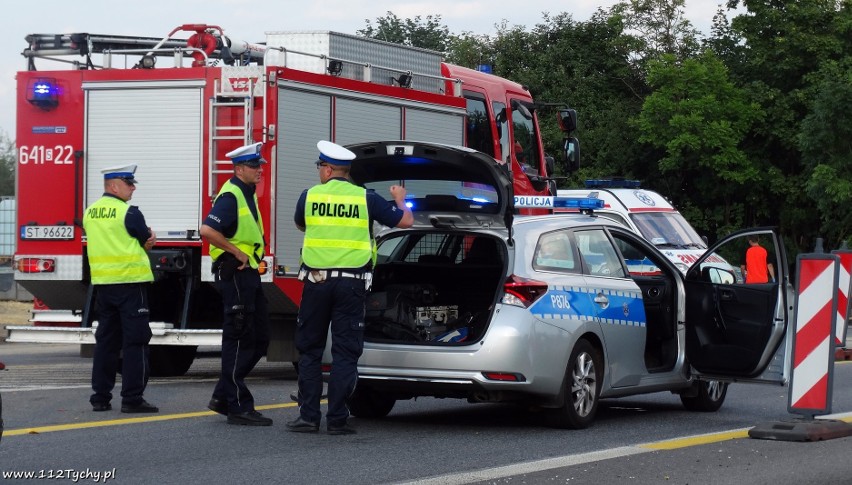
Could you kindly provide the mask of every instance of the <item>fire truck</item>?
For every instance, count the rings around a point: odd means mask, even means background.
[[[162,38],[82,33],[29,35],[24,53],[28,70],[17,73],[17,251],[14,257],[15,280],[53,311],[61,312],[63,324],[45,322],[9,328],[8,342],[78,342],[91,349],[97,318],[81,222],[84,208],[102,196],[102,168],[126,163],[137,163],[139,184],[131,203],[140,207],[159,242],[149,254],[156,279],[150,289],[152,375],[179,375],[189,370],[198,346],[221,345],[221,302],[213,284],[208,246],[199,236],[199,225],[223,183],[232,176],[232,165],[224,154],[237,147],[262,140],[264,157],[270,162],[257,189],[268,244],[261,270],[271,321],[268,361],[296,361],[293,337],[301,290],[297,276],[302,235],[291,221],[300,192],[318,182],[314,165],[317,140],[326,139],[343,145],[374,140],[413,140],[462,145],[490,154],[513,174],[515,195],[555,196],[554,158],[545,156],[537,121],[543,105],[537,105],[525,87],[497,76],[443,62],[439,53],[330,31],[268,32],[263,42],[251,43],[227,37],[220,26],[184,23]],[[557,119],[564,132],[567,163],[576,163],[579,145],[569,132],[576,126],[576,113],[570,109],[556,109]],[[45,62],[51,69],[36,69]]]

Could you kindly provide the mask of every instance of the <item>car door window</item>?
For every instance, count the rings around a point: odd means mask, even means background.
[[[578,231],[576,234],[578,248],[584,263],[584,273],[593,276],[602,276],[624,278],[626,275],[619,257],[612,243],[603,230],[589,230],[587,231]]]
[[[542,234],[539,240],[534,254],[533,265],[536,270],[555,271],[562,272],[579,273],[579,265],[577,261],[575,250],[568,231],[557,231],[543,234]]]
[[[746,230],[726,237],[690,268],[686,276],[686,347],[691,364],[700,372],[724,375],[754,377],[768,365],[784,335],[784,289],[778,278],[783,267],[784,255],[778,237],[769,229]],[[744,281],[740,275],[741,269],[737,266],[742,262],[746,268]],[[746,264],[747,252],[750,265]],[[750,271],[753,278],[747,278]]]

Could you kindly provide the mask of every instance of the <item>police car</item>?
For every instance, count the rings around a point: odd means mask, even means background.
[[[396,141],[357,144],[347,147],[358,155],[350,173],[354,181],[385,195],[389,184],[405,184],[416,223],[409,229],[385,229],[378,237],[377,259],[365,314],[365,347],[359,363],[359,381],[348,405],[353,416],[378,418],[390,413],[396,401],[423,396],[466,399],[471,402],[510,402],[541,409],[553,427],[582,428],[592,424],[601,399],[661,391],[677,392],[686,409],[715,412],[725,400],[728,381],[784,383],[787,378],[784,363],[788,302],[793,302],[784,250],[779,236],[770,228],[747,229],[722,240],[696,261],[685,275],[651,243],[623,225],[594,214],[595,202],[575,201],[584,212],[571,215],[518,216],[507,169],[487,155],[461,147]],[[706,261],[714,257],[732,257],[747,248],[746,235],[758,233],[778,264],[780,284],[738,285],[732,272]],[[647,275],[630,271],[626,260],[648,260],[659,270]],[[548,198],[532,204],[546,207]],[[332,364],[327,349],[323,363]]]

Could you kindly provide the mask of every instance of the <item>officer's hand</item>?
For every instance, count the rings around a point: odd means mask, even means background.
[[[152,231],[150,227],[149,228],[149,237],[146,241],[144,245],[144,247],[146,251],[151,249],[156,243],[157,239],[156,234]]]
[[[238,266],[237,270],[244,270],[248,263],[248,256],[244,253],[240,251],[238,255],[236,257],[241,264]]]
[[[398,203],[404,202],[407,192],[405,188],[401,186],[397,185],[393,185],[389,188],[391,196]]]

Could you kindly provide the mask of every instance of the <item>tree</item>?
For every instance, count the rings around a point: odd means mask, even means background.
[[[784,233],[790,234],[795,245],[802,250],[812,250],[814,239],[819,236],[821,215],[815,218],[814,201],[802,185],[811,177],[800,150],[802,121],[813,113],[815,85],[823,80],[814,74],[829,62],[843,63],[852,51],[852,3],[848,0],[803,0],[795,1],[761,0],[730,0],[727,7],[735,9],[741,2],[748,12],[731,19],[731,29],[742,45],[742,56],[728,59],[732,79],[746,90],[751,100],[760,104],[767,115],[756,124],[744,145],[752,158],[764,160],[780,176],[769,185],[761,188],[762,211],[748,214],[746,223],[779,225]],[[835,124],[825,128],[831,130],[838,128]]]
[[[814,100],[811,112],[803,120],[798,142],[806,170],[810,173],[806,185],[807,194],[815,201],[821,218],[820,234],[827,239],[830,248],[837,247],[840,242],[848,240],[852,230],[852,180],[849,176],[849,169],[852,165],[852,113],[848,110],[852,103],[852,58],[843,64],[828,63],[814,76],[820,78],[812,90]]]
[[[375,21],[375,28],[369,19],[365,19],[366,27],[357,31],[356,34],[361,36],[399,44],[428,49],[444,53],[450,36],[448,27],[441,24],[441,15],[427,15],[424,21],[419,15],[412,19],[402,20],[389,10],[384,17],[378,17]]]
[[[635,39],[635,53],[637,64],[641,69],[649,60],[658,59],[665,54],[674,55],[678,60],[690,57],[697,52],[699,44],[697,40],[698,32],[684,16],[685,0],[629,0],[617,4],[610,9],[613,15],[621,17],[626,31]]]
[[[0,196],[15,196],[15,182],[16,152],[14,142],[8,137],[4,131],[0,130]]]
[[[655,91],[645,99],[641,114],[636,121],[641,133],[639,140],[664,150],[665,155],[660,159],[658,165],[661,176],[656,182],[697,228],[705,230],[714,236],[719,236],[743,225],[743,189],[759,182],[763,176],[757,166],[740,147],[754,122],[762,116],[759,107],[747,101],[746,93],[731,83],[725,66],[709,50],[699,56],[680,61],[668,53],[660,60],[649,63],[649,83]]]
[[[488,64],[493,66],[495,55],[491,38],[487,35],[474,34],[470,32],[464,32],[459,35],[450,35],[447,41],[446,60],[450,63],[474,69],[483,64]]]

